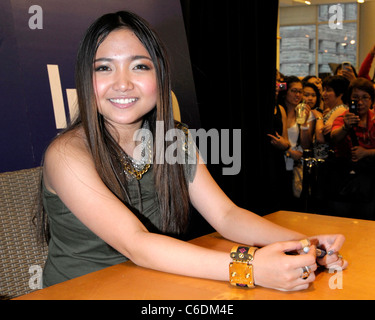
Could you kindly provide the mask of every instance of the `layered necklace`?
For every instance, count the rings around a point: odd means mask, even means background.
[[[140,145],[136,147],[136,151],[140,150],[140,155],[139,160],[133,158],[129,156],[123,151],[119,157],[119,161],[120,161],[123,167],[123,171],[129,180],[134,178],[140,180],[143,176],[149,169],[152,163],[152,140],[151,133],[148,122],[145,120],[141,130],[141,141]]]

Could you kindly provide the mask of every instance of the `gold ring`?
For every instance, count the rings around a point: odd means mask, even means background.
[[[310,273],[310,268],[308,266],[304,266],[303,268],[302,266],[302,273],[301,277],[304,281],[305,280],[309,277]]]

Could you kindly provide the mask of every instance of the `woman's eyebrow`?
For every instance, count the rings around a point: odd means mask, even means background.
[[[128,56],[127,60],[132,61],[143,59],[148,59],[146,60],[152,61],[152,60],[149,56],[139,55],[134,55],[129,57]],[[99,62],[111,62],[115,60],[116,59],[103,57],[94,60],[94,63]]]
[[[100,62],[112,62],[113,60],[114,59],[106,58],[102,57],[104,58],[99,58],[94,60],[93,62],[95,63]]]
[[[129,57],[129,60],[134,61],[134,60],[145,59],[152,61],[152,60],[149,56],[139,55],[136,55]]]

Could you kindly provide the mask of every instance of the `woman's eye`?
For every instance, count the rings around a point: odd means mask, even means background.
[[[100,65],[102,66],[97,66],[95,69],[96,72],[101,71],[110,71],[110,68],[108,66]]]
[[[134,69],[135,70],[150,70],[150,67],[144,64],[139,64],[135,66]]]

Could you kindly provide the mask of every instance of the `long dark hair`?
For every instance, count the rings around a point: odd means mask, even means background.
[[[122,201],[126,204],[131,204],[127,188],[126,176],[122,173],[123,169],[117,157],[122,151],[118,143],[108,130],[109,125],[98,111],[93,85],[94,61],[98,47],[112,31],[123,28],[129,29],[133,32],[148,51],[155,67],[157,80],[158,94],[156,107],[145,116],[149,123],[154,139],[153,170],[155,185],[161,216],[160,228],[162,232],[178,234],[186,230],[189,214],[189,200],[187,183],[184,177],[184,167],[180,164],[161,163],[154,160],[161,156],[155,153],[159,150],[166,150],[171,143],[162,137],[165,148],[156,148],[156,134],[156,120],[164,124],[164,133],[176,126],[173,117],[169,64],[166,50],[158,36],[145,20],[133,13],[121,11],[104,15],[95,21],[87,30],[80,44],[77,57],[75,79],[76,83],[79,113],[77,117],[65,132],[71,131],[81,126],[84,130],[97,172],[108,188]]]

